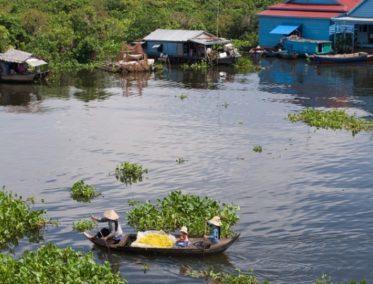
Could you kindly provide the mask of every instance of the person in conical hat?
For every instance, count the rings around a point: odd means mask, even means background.
[[[91,214],[91,219],[98,222],[107,222],[109,227],[101,229],[96,235],[95,238],[100,238],[106,241],[110,239],[111,239],[115,242],[113,243],[118,243],[123,237],[123,232],[118,220],[119,216],[115,210],[112,209],[104,211],[103,218],[98,218],[92,215]]]
[[[220,228],[222,224],[221,219],[219,216],[214,216],[213,218],[207,221],[208,226],[209,224],[210,230],[210,235],[207,236],[206,234],[204,237],[205,239],[212,244],[216,244],[219,243],[220,239]]]
[[[179,247],[187,247],[189,245],[188,232],[187,228],[186,226],[182,226],[180,230],[180,236],[179,238],[176,242],[176,246]]]

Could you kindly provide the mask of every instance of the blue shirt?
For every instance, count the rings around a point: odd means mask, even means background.
[[[219,228],[215,226],[211,227],[211,229],[210,236],[208,238],[211,242],[213,244],[217,244],[219,241]]]

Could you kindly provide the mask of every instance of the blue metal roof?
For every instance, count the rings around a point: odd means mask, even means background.
[[[273,29],[270,33],[271,34],[288,35],[297,29],[301,25],[279,25]]]

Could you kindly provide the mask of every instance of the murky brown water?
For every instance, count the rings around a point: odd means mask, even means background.
[[[360,133],[354,137],[347,131],[316,130],[299,123],[293,124],[286,120],[288,113],[297,111],[306,106],[327,107],[342,107],[363,116],[370,116],[373,112],[373,65],[316,68],[300,61],[268,60],[261,63],[264,68],[259,74],[236,74],[230,69],[211,70],[207,72],[185,72],[175,68],[161,75],[148,74],[126,77],[99,72],[84,72],[64,75],[59,86],[0,85],[0,183],[13,192],[45,199],[45,203],[36,205],[48,209],[48,216],[59,219],[60,226],[47,228],[44,235],[45,241],[90,252],[92,245],[72,229],[72,222],[111,207],[116,208],[123,218],[128,208],[127,199],[152,200],[165,196],[170,190],[181,189],[186,193],[200,194],[241,205],[240,220],[236,227],[243,237],[224,254],[207,258],[152,257],[117,254],[103,250],[92,250],[99,261],[107,260],[131,283],[180,283],[201,282],[181,275],[183,264],[198,269],[212,267],[226,271],[253,269],[260,279],[268,279],[272,283],[312,283],[325,271],[336,281],[358,280],[365,278],[370,283],[373,279],[371,265],[373,258],[373,210],[371,205],[373,198],[373,152],[372,133]],[[127,187],[117,182],[113,174],[116,165],[126,160],[140,163],[149,170],[144,181]],[[90,203],[78,203],[71,199],[69,191],[72,184],[80,178],[95,186],[103,195]],[[16,250],[16,256],[26,249],[35,249],[39,244],[30,244],[25,240]],[[251,149],[257,144],[263,145],[263,153],[257,153]],[[188,161],[179,165],[175,161],[181,156]],[[179,98],[180,94],[188,95],[184,101]],[[134,231],[125,224],[125,231]],[[150,267],[144,273],[144,264]]]

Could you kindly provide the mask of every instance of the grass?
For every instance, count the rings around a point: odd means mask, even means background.
[[[318,128],[331,129],[344,129],[352,132],[353,136],[354,135],[361,131],[373,130],[373,121],[368,120],[359,118],[349,115],[343,110],[339,109],[335,109],[330,111],[325,111],[317,110],[313,108],[306,108],[301,112],[297,114],[288,114],[288,119],[292,122],[304,121],[307,125]]]
[[[128,184],[137,183],[135,182],[142,181],[143,179],[143,175],[144,173],[148,173],[148,169],[143,169],[142,165],[134,163],[126,162],[124,162],[117,166],[115,170],[115,175],[117,179],[123,183]]]
[[[180,100],[184,100],[188,98],[189,97],[185,94],[181,94],[177,96]]]
[[[25,200],[23,200],[21,196],[14,195],[3,188],[0,191],[0,248],[7,248],[18,245],[18,241],[27,235],[30,241],[37,242],[42,239],[40,232],[40,230],[48,224],[54,223],[51,220],[44,217],[46,210],[32,210],[31,206],[34,202],[32,198]]]
[[[97,226],[96,222],[92,221],[94,220],[86,219],[82,219],[73,223],[73,229],[77,231],[81,232],[93,229],[94,228]]]
[[[71,196],[74,200],[82,202],[89,202],[94,198],[100,195],[100,193],[98,193],[94,187],[87,184],[85,184],[83,180],[81,180],[74,183],[71,189]]]

